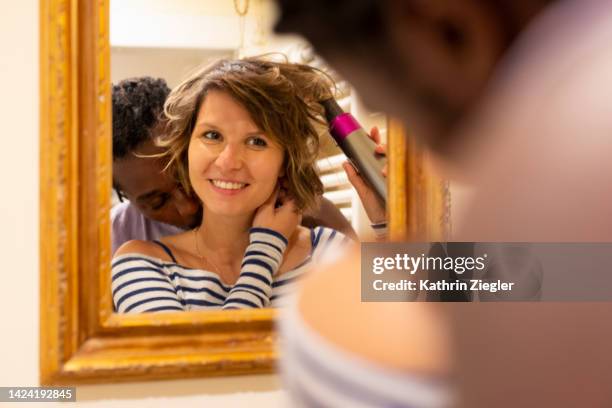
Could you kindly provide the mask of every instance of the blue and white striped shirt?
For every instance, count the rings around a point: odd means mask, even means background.
[[[250,243],[245,252],[239,277],[234,285],[225,285],[216,273],[199,269],[194,269],[140,254],[124,254],[113,259],[112,268],[112,291],[115,310],[120,313],[137,313],[167,311],[183,311],[209,309],[235,309],[273,307],[278,305],[280,298],[291,291],[298,278],[315,263],[336,253],[344,247],[349,238],[331,228],[317,227],[311,230],[311,252],[304,262],[292,270],[274,278],[275,273],[281,265],[287,241],[282,235],[272,230],[254,227],[250,232]]]

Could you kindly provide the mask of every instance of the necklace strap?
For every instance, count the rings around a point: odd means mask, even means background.
[[[197,232],[199,231],[199,227],[198,227],[193,230],[194,234],[194,237],[196,253],[200,258],[203,264],[209,264],[215,269],[214,271],[217,275],[221,276],[219,268],[209,259],[202,254],[199,247],[198,241],[198,236]]]

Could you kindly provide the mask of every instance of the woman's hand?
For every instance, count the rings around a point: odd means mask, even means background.
[[[386,209],[385,205],[378,197],[374,191],[359,174],[349,162],[344,162],[343,167],[350,182],[354,187],[358,194],[371,223],[380,223],[386,221]],[[386,155],[386,144],[380,144],[380,133],[378,127],[372,127],[369,137],[377,144],[375,151],[377,154]],[[386,178],[387,174],[387,165],[382,169],[382,173]]]
[[[284,195],[280,194],[280,186],[277,186],[273,194],[257,210],[253,222],[253,227],[268,228],[282,234],[288,241],[291,236],[301,221],[302,216],[297,208],[293,199]],[[278,199],[281,204],[275,208]]]

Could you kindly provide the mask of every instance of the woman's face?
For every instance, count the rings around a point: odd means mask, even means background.
[[[208,92],[200,107],[188,149],[189,175],[193,188],[204,204],[206,211],[224,215],[246,215],[251,213],[264,203],[274,191],[280,175],[284,157],[283,149],[255,125],[246,109],[225,92],[213,90]]]

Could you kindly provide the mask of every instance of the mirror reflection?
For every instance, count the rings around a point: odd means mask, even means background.
[[[363,204],[349,180],[363,183],[329,135],[321,101],[335,96],[343,110],[352,113],[379,143],[385,139],[386,117],[366,112],[348,85],[327,70],[302,39],[280,38],[270,34],[275,11],[268,2],[243,3],[233,2],[152,2],[124,1],[111,3],[111,54],[113,114],[113,169],[112,248],[113,252],[112,279],[113,303],[117,312],[126,313],[274,307],[281,304],[304,273],[344,252],[359,240],[372,240],[385,218],[384,204],[366,189]],[[142,29],[137,34],[128,28],[137,18]],[[161,37],[159,26],[167,27]]]

